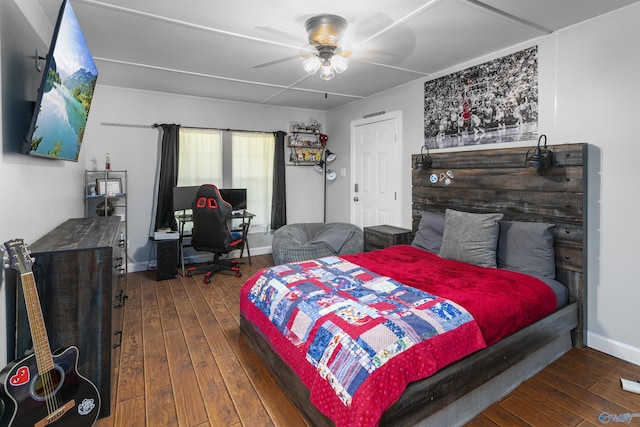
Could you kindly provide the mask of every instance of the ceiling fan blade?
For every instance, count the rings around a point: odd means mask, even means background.
[[[414,50],[416,44],[414,31],[404,22],[396,22],[390,17],[383,13],[376,13],[354,24],[351,35],[352,51],[342,56],[352,55],[352,59],[366,62],[370,61],[390,65],[396,65],[402,62],[406,56]],[[387,34],[393,34],[395,38],[389,38]]]
[[[374,60],[378,62],[389,63],[391,64],[396,63],[404,59],[406,57],[400,52],[398,53],[373,49],[364,49],[357,52],[357,55],[353,55],[355,59],[368,60]]]
[[[272,61],[256,65],[253,66],[254,69],[262,68],[282,63],[303,57],[300,55],[295,55],[291,56],[282,58]]]
[[[335,54],[338,54],[346,58],[349,58],[353,53],[353,51],[350,46],[342,46],[337,49],[336,48]]]
[[[278,36],[295,42],[301,45],[307,44],[307,41],[303,38],[294,35],[268,26],[256,26],[256,28],[261,30]]]

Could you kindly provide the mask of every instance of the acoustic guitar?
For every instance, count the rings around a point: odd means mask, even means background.
[[[12,362],[0,372],[0,394],[4,408],[0,421],[0,426],[29,426],[42,427],[50,425],[57,427],[70,426],[77,427],[92,426],[97,419],[101,403],[98,391],[94,384],[77,372],[78,347],[72,346],[58,350],[52,354],[50,347],[36,286],[32,270],[33,261],[22,239],[15,239],[4,243],[9,256],[9,266],[20,273],[33,344],[33,354]]]

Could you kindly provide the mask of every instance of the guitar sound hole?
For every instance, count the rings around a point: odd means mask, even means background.
[[[55,366],[54,369],[42,375],[37,375],[34,381],[31,382],[30,393],[34,400],[43,401],[56,394],[61,388],[64,381],[64,371],[59,366]]]

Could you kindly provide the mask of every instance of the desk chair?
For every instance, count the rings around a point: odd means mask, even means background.
[[[236,249],[242,250],[244,246],[244,238],[233,238],[228,226],[227,219],[232,210],[232,206],[221,197],[218,189],[215,185],[205,184],[198,189],[192,207],[193,225],[191,243],[195,250],[211,252],[214,256],[213,263],[203,266],[194,266],[187,270],[189,276],[198,271],[206,270],[204,282],[210,284],[210,276],[223,270],[235,272],[236,277],[241,277],[238,261],[220,260],[220,256]]]

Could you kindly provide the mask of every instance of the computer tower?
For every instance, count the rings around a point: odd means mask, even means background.
[[[156,281],[169,279],[177,277],[178,249],[178,240],[162,240],[156,241],[157,257],[157,262],[155,272],[155,277]]]

